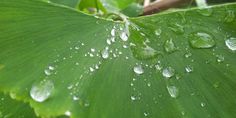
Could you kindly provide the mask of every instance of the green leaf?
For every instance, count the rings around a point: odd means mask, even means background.
[[[0,118],[37,118],[35,114],[34,113],[33,109],[29,107],[30,106],[26,104],[21,102],[16,101],[12,99],[8,96],[1,93],[0,96]],[[14,97],[13,95],[12,97]]]
[[[73,118],[123,118],[164,117],[220,117],[235,118],[236,96],[234,93],[236,82],[234,78],[236,74],[235,50],[236,24],[235,16],[236,8],[236,4],[228,4],[217,6],[207,9],[198,9],[184,10],[137,18],[130,18],[130,29],[128,33],[124,22],[112,22],[86,15],[71,9],[35,0],[26,0],[22,1],[14,0],[0,0],[0,7],[0,21],[0,90],[15,96],[15,99],[28,102],[40,116],[47,117],[60,116],[65,114],[69,115]],[[212,46],[207,46],[207,48],[197,46],[193,47],[190,45],[192,36],[197,36],[196,39],[201,39],[201,45],[206,45],[209,40],[209,36],[199,35],[206,32],[214,40],[215,44],[210,41]],[[128,41],[125,41],[128,34],[130,34]]]
[[[141,15],[143,11],[143,7],[136,3],[134,3],[130,4],[127,8],[125,8],[120,12],[130,17],[135,17]]]
[[[79,9],[82,11],[86,11],[90,13],[97,12],[101,11],[105,13],[107,12],[105,8],[103,7],[102,3],[98,0],[81,0],[81,1],[79,5]],[[95,8],[95,11],[90,11],[93,10],[94,10]]]
[[[55,3],[60,4],[74,8],[76,8],[78,4],[81,0],[48,0],[51,2]]]
[[[114,12],[120,11],[126,8],[130,5],[136,1],[134,0],[100,0],[103,4],[104,7],[110,11],[116,11]]]

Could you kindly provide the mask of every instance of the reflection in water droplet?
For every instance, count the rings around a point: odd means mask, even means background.
[[[228,10],[225,18],[224,21],[230,23],[228,22],[233,22],[235,19],[235,15],[233,10]]]
[[[201,103],[201,107],[205,107],[206,103],[202,102]]]
[[[176,48],[174,43],[172,39],[168,39],[170,40],[166,40],[164,46],[165,51],[169,53],[176,51]]]
[[[231,38],[226,40],[225,43],[228,48],[229,49],[233,51],[235,51],[236,49],[236,38],[232,37]]]
[[[217,58],[216,61],[220,63],[224,61],[224,56],[220,55],[217,55],[216,58]]]
[[[190,52],[188,52],[184,54],[185,58],[188,58],[192,56],[192,53]]]
[[[120,37],[123,41],[127,41],[128,39],[128,34],[124,31],[122,31],[120,35]]]
[[[114,38],[115,34],[115,30],[114,27],[111,31],[111,34]]]
[[[177,34],[181,34],[184,33],[184,26],[176,23],[172,23],[168,26],[171,26],[169,28]]]
[[[71,112],[70,111],[66,111],[65,114],[67,116],[71,116]]]
[[[54,88],[54,85],[52,81],[48,80],[44,80],[44,81],[39,82],[41,83],[35,84],[33,85],[30,91],[30,95],[34,101],[35,100],[37,102],[43,102],[49,98]]]
[[[162,30],[161,29],[157,29],[156,28],[155,33],[156,36],[160,36],[162,32]]]
[[[147,59],[152,59],[157,57],[157,56],[161,53],[152,48],[146,45],[145,47],[131,46],[132,51],[135,58],[144,60]]]
[[[216,43],[215,42],[215,41],[211,35],[207,33],[201,32],[196,32],[198,33],[194,33],[190,35],[189,39],[190,43],[193,48],[210,48],[214,47]]]
[[[185,71],[188,73],[193,72],[193,67],[189,65],[188,64],[185,68]]]
[[[175,72],[175,71],[172,67],[168,67],[163,69],[162,74],[165,78],[169,78],[173,76],[174,76]]]
[[[204,8],[197,10],[198,13],[204,16],[211,16],[213,14],[213,10],[209,7],[205,8]]]
[[[144,71],[141,65],[138,65],[134,67],[133,70],[135,73],[139,75],[144,73]]]
[[[169,93],[172,98],[177,98],[179,93],[179,91],[177,87],[173,86],[167,86],[167,89]]]
[[[101,54],[103,59],[107,59],[109,57],[109,53],[108,48],[104,48],[106,49],[102,50]]]

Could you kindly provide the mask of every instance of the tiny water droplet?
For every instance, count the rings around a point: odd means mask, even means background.
[[[138,65],[134,67],[133,70],[135,73],[139,75],[144,73],[144,71],[141,65]]]
[[[166,40],[164,46],[165,51],[169,53],[171,53],[177,50],[176,49],[176,48],[174,43],[172,39],[168,39],[170,40]]]
[[[157,29],[156,28],[155,33],[156,36],[160,36],[162,32],[162,30],[161,29]]]
[[[232,37],[230,38],[225,41],[225,43],[228,48],[229,49],[233,51],[236,51],[236,38]]]
[[[198,33],[194,33],[190,35],[189,40],[190,43],[193,48],[211,48],[215,46],[216,44],[214,38],[213,40],[213,36],[207,33],[201,32],[196,32]]]
[[[137,100],[136,99],[136,97],[134,96],[132,96],[129,98],[133,101]]]
[[[30,94],[31,98],[37,102],[43,102],[49,98],[54,88],[54,85],[52,81],[48,80],[44,80],[44,81],[39,82],[41,83],[35,84],[33,85],[30,91]]]
[[[123,41],[127,41],[128,39],[128,34],[124,31],[122,31],[120,35],[120,37]]]
[[[75,101],[79,100],[79,97],[75,96],[73,96],[73,100]]]
[[[184,54],[185,58],[188,58],[192,56],[192,53],[188,52]]]
[[[106,41],[108,45],[111,45],[111,41],[112,40],[108,39]]]
[[[224,56],[222,55],[217,55],[216,57],[217,59],[215,60],[219,63],[223,62],[224,60]]]
[[[173,86],[167,86],[167,88],[169,95],[173,98],[177,98],[179,93],[179,91],[177,87]]]
[[[235,19],[235,15],[233,10],[228,10],[226,14],[226,16],[224,20],[224,21],[230,23],[228,22],[233,22]]]
[[[175,71],[172,67],[168,67],[163,69],[162,74],[165,78],[169,78],[173,76],[174,76],[175,72]]]
[[[201,107],[205,107],[206,103],[202,102],[201,103]]]
[[[90,67],[89,68],[90,72],[94,72],[95,71],[94,68]]]
[[[161,63],[160,65],[159,63],[155,65],[155,67],[159,72],[162,68]]]
[[[71,116],[71,112],[70,111],[66,111],[65,114],[67,116]]]
[[[147,117],[149,114],[150,113],[144,112],[144,116]]]
[[[107,59],[109,57],[109,53],[108,48],[104,48],[106,49],[102,50],[101,54],[103,59]]]
[[[193,72],[193,67],[189,65],[188,64],[185,68],[185,71],[188,73]]]
[[[111,31],[111,34],[114,38],[115,34],[115,30],[114,27]]]

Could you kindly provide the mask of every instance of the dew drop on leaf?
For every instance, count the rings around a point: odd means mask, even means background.
[[[224,20],[224,21],[230,23],[228,22],[233,22],[235,20],[235,16],[234,11],[230,10],[228,10],[226,14],[226,16]]]
[[[35,84],[33,85],[30,91],[30,94],[31,98],[37,102],[43,102],[49,98],[52,93],[53,89],[54,89],[54,85],[52,81],[50,80],[45,80],[43,81],[39,82],[41,83]]]
[[[115,30],[114,27],[111,31],[111,36],[113,36],[114,38],[115,34]]]
[[[200,103],[201,107],[205,107],[206,103],[202,102],[201,101],[201,105]]]
[[[175,72],[175,70],[171,67],[167,67],[163,69],[162,74],[165,78],[169,78],[173,76],[174,76]]]
[[[71,116],[71,112],[70,111],[66,111],[65,114],[67,116]]]
[[[188,58],[192,56],[192,53],[190,52],[188,52],[184,54],[185,58]]]
[[[123,30],[120,34],[120,38],[124,41],[127,41],[128,39],[128,34],[124,31]]]
[[[185,68],[185,71],[188,73],[193,72],[193,67],[189,65],[188,64]]]
[[[168,39],[170,40],[166,40],[164,46],[165,51],[169,53],[171,53],[177,50],[176,49],[176,48],[174,43],[172,39]]]
[[[144,71],[141,65],[138,65],[134,67],[133,70],[135,73],[139,75],[144,73]]]
[[[219,63],[223,62],[224,60],[224,56],[222,55],[217,55],[216,57],[216,61]]]
[[[108,47],[106,48],[103,50],[102,50],[101,54],[103,59],[107,59],[109,56],[109,54]]]
[[[157,29],[156,28],[155,33],[156,36],[160,36],[162,32],[162,30],[161,29]]]
[[[230,37],[232,38],[227,39],[225,42],[225,43],[228,48],[229,49],[233,51],[235,51],[236,49],[236,38]]]
[[[177,87],[173,86],[167,86],[167,88],[169,95],[173,98],[177,98],[179,93],[179,91]]]
[[[189,40],[190,43],[193,48],[211,48],[215,46],[216,44],[214,38],[213,40],[213,36],[207,33],[201,32],[196,32],[198,33],[194,33],[190,35]]]

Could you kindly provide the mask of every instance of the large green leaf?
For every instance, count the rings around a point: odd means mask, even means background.
[[[54,3],[60,4],[74,8],[76,8],[78,4],[81,0],[47,0]]]
[[[15,96],[16,99],[28,102],[40,116],[48,117],[53,116],[59,116],[65,114],[77,118],[125,118],[132,117],[136,118],[149,117],[221,117],[234,118],[236,109],[236,96],[234,93],[236,81],[235,79],[236,71],[235,52],[229,49],[225,44],[234,46],[236,34],[236,22],[235,18],[236,4],[231,4],[223,5],[201,10],[196,9],[179,11],[144,17],[134,19],[130,19],[130,36],[128,41],[124,41],[126,30],[124,23],[117,23],[95,18],[70,9],[55,5],[33,0],[26,0],[22,1],[14,0],[0,0],[0,7],[0,21],[0,90]],[[172,77],[170,71],[175,71]],[[119,39],[121,33],[123,40]],[[104,54],[109,53],[109,58]],[[170,77],[169,79],[162,76]],[[111,41],[115,38],[115,42]]]
[[[5,95],[1,93],[0,96],[0,118],[37,118],[35,114],[34,113],[33,109],[28,106],[27,104],[16,101],[11,98],[7,95]],[[12,97],[14,97],[13,95]]]

